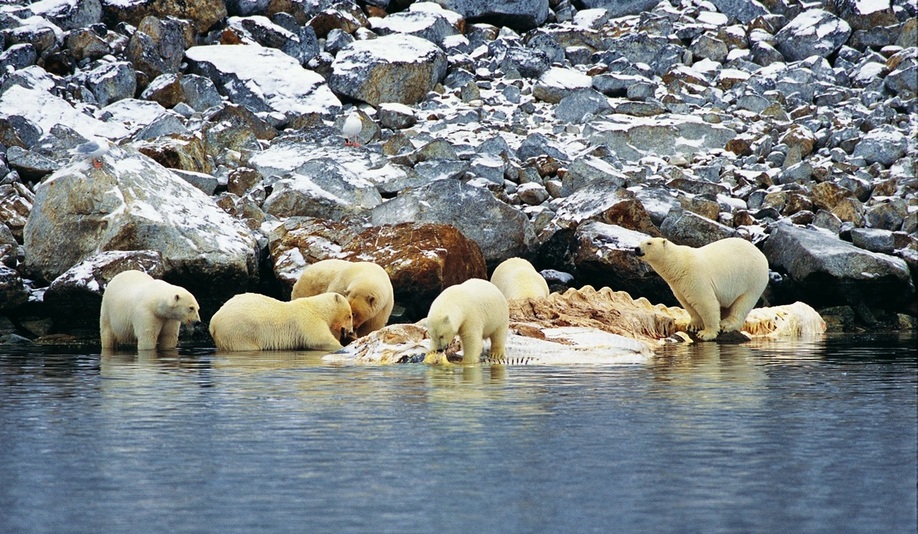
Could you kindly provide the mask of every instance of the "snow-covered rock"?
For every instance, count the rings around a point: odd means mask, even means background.
[[[217,280],[244,284],[257,276],[257,245],[249,230],[217,207],[209,197],[145,156],[114,147],[101,157],[102,167],[96,170],[88,160],[78,161],[59,170],[36,188],[35,201],[24,230],[25,258],[24,269],[39,279],[53,280],[76,264],[100,252],[111,250],[158,250],[168,266],[167,272],[178,276],[207,277],[217,286]]]
[[[848,39],[852,30],[848,23],[834,15],[821,9],[812,9],[802,13],[794,18],[775,35],[777,49],[790,61],[800,61],[814,55],[826,58],[840,48]]]
[[[338,53],[332,65],[329,86],[336,93],[374,105],[391,102],[413,105],[422,99],[446,76],[447,60],[445,53],[433,43],[419,37],[397,33],[365,41],[356,41]]]
[[[337,113],[341,107],[341,102],[331,91],[323,78],[314,72],[302,68],[297,60],[279,50],[253,45],[215,45],[197,46],[186,50],[186,57],[189,61],[191,72],[208,77],[232,102],[243,105],[255,112],[280,112],[289,120],[309,114],[328,115]]]

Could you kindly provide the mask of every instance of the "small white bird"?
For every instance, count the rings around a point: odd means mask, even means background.
[[[345,146],[359,146],[359,135],[363,128],[363,124],[361,118],[356,112],[352,112],[347,117],[342,127],[342,132],[345,137]]]
[[[93,167],[97,169],[102,167],[101,157],[110,150],[111,146],[110,142],[104,139],[93,137],[87,137],[87,142],[81,144],[69,151],[70,154],[76,157],[91,159]]]

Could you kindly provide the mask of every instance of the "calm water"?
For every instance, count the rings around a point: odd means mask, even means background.
[[[148,358],[40,351],[0,352],[0,532],[474,532],[916,532],[916,352],[913,338],[845,336],[815,342],[748,346],[708,344],[663,355],[646,365],[610,367],[522,367],[443,370],[418,364],[387,367],[336,367],[323,364],[315,353],[278,353],[227,357],[202,348]]]

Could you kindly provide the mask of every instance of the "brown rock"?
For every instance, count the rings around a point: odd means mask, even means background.
[[[171,137],[161,137],[151,141],[142,142],[136,145],[140,152],[153,159],[165,167],[208,174],[212,173],[213,167],[208,157],[202,140],[196,136],[188,136],[182,137],[175,136]]]
[[[811,154],[816,143],[815,135],[807,128],[798,124],[793,124],[778,141],[788,145],[793,149],[799,149],[801,158]]]
[[[640,232],[654,237],[658,237],[662,235],[652,221],[650,216],[641,202],[633,198],[625,198],[613,204],[603,211],[599,219],[605,223],[621,226],[621,227]]]
[[[205,32],[228,15],[224,0],[137,0],[130,2],[103,2],[104,18],[113,19],[118,22],[127,22],[136,26],[147,16],[151,15],[160,18],[170,17],[192,21],[195,29],[199,33]]]
[[[852,196],[851,191],[841,187],[831,182],[822,182],[813,186],[811,195],[813,206],[830,211],[844,199]]]
[[[0,218],[10,230],[15,238],[21,243],[23,239],[23,230],[34,202],[34,194],[24,185],[20,183],[0,185]]]
[[[832,214],[836,215],[840,220],[854,223],[858,227],[864,227],[865,213],[863,204],[857,199],[851,196],[841,200],[835,207],[830,210]]]

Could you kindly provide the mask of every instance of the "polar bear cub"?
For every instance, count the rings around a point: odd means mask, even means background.
[[[371,262],[353,262],[337,259],[330,259],[317,262],[306,267],[300,275],[293,288],[291,298],[296,299],[331,292],[338,293],[346,297],[352,309],[354,328],[357,336],[361,337],[379,329],[386,325],[394,305],[394,292],[388,273],[380,266]]]
[[[342,348],[341,339],[353,336],[353,321],[350,307],[344,297],[336,293],[327,293],[286,302],[256,293],[242,293],[230,298],[212,317],[209,330],[217,348],[226,351],[284,350],[308,349],[333,351]]]
[[[522,258],[514,257],[506,260],[499,264],[492,273],[491,281],[504,295],[507,301],[525,299],[539,299],[548,297],[550,291],[546,280],[538,273],[530,262]]]
[[[179,331],[181,323],[191,326],[200,322],[199,306],[194,296],[185,289],[154,278],[142,271],[128,270],[118,274],[108,283],[103,294],[100,317],[100,336],[102,349],[112,349],[122,345],[137,345],[138,350],[171,350],[177,347]]]
[[[432,303],[427,318],[427,324],[430,340],[430,354],[445,351],[457,334],[460,338],[463,354],[463,363],[479,363],[483,348],[483,339],[488,338],[490,342],[490,358],[499,359],[503,357],[509,328],[509,307],[506,299],[499,289],[491,282],[481,279],[470,279],[460,284],[451,286],[442,291]]]
[[[740,330],[747,316],[762,295],[768,283],[768,261],[764,254],[750,242],[740,238],[726,238],[698,248],[678,245],[662,238],[651,238],[641,243],[635,250],[636,255],[646,262],[667,282],[677,299],[691,317],[690,329],[696,330],[700,340],[714,340],[719,333]]]

